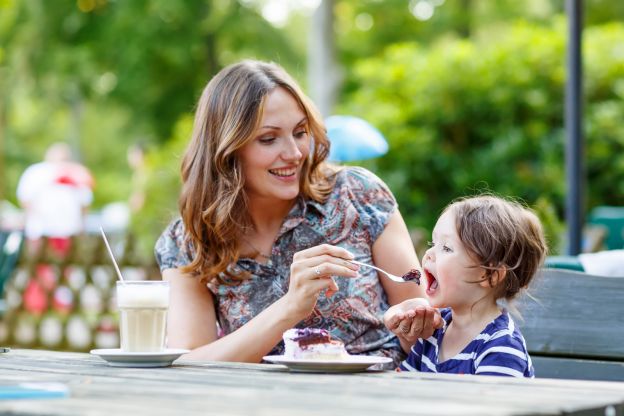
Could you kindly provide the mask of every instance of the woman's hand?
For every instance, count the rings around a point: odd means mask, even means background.
[[[338,286],[331,276],[356,277],[359,266],[348,262],[355,257],[348,251],[343,248],[326,244],[323,244],[295,253],[291,267],[289,290],[285,296],[289,298],[288,304],[294,309],[294,313],[304,318],[311,313],[321,292],[325,290],[328,298],[338,291]]]
[[[422,298],[409,299],[391,307],[384,315],[384,323],[388,329],[398,337],[403,347],[406,351],[420,338],[426,339],[432,335],[435,329],[442,327],[443,321],[439,312],[436,308],[431,307],[426,299]]]

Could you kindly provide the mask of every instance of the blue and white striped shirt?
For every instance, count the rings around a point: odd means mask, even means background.
[[[452,319],[452,312],[450,308],[445,308],[440,311],[445,323],[444,327],[435,331],[431,337],[425,340],[421,339],[412,347],[407,359],[402,362],[399,368],[403,371],[413,371],[464,374],[472,374],[523,377],[534,378],[534,369],[526,348],[526,344],[522,335],[507,312],[503,311],[496,319],[489,323],[481,333],[474,339],[457,355],[443,362],[438,361],[438,347],[442,342],[446,330]]]

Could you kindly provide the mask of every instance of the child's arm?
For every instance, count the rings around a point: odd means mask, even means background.
[[[388,329],[398,337],[402,348],[408,354],[411,347],[419,338],[427,338],[432,335],[434,330],[441,327],[443,323],[442,319],[438,310],[431,307],[425,299],[421,298],[414,298],[402,302],[389,308],[384,315],[384,323]]]

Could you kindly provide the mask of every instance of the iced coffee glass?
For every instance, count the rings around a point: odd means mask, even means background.
[[[166,316],[169,303],[169,282],[161,281],[117,281],[116,285],[118,306],[120,315],[120,328],[121,350],[125,352],[164,352],[165,344]]]

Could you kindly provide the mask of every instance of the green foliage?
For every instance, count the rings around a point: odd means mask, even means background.
[[[290,68],[298,67],[302,53],[292,47],[288,38],[260,16],[256,9],[241,1],[229,0],[188,0],[181,2],[162,0],[115,1],[100,0],[86,1],[65,0],[52,2],[33,0],[25,2],[0,0],[0,157],[0,198],[15,201],[15,189],[19,176],[28,165],[41,160],[47,146],[56,141],[68,141],[81,161],[94,171],[96,182],[94,209],[109,202],[127,199],[131,172],[126,161],[126,149],[136,141],[158,144],[167,142],[178,119],[190,111],[206,82],[223,66],[245,57],[275,60]]]
[[[190,114],[185,114],[179,119],[174,128],[172,138],[163,146],[148,153],[147,158],[148,179],[145,191],[145,207],[131,219],[131,230],[138,239],[138,245],[137,249],[141,257],[146,258],[151,257],[156,240],[166,227],[170,221],[179,215],[177,204],[181,184],[180,169],[183,153],[191,137],[193,118]]]
[[[534,206],[538,201],[552,246],[556,247],[560,226],[549,213],[552,208],[562,218],[565,190],[563,159],[564,149],[563,116],[564,64],[565,49],[563,21],[556,20],[551,28],[522,22],[490,32],[488,38],[478,37],[473,40],[445,39],[428,48],[412,43],[392,45],[382,55],[360,62],[355,68],[356,90],[349,95],[341,112],[360,115],[383,131],[391,144],[389,154],[377,161],[378,171],[394,191],[409,225],[431,229],[440,210],[453,198],[487,189],[499,194],[519,196]],[[621,41],[624,37],[624,24],[612,24],[588,29],[584,39],[586,57],[586,135],[589,185],[587,189],[590,203],[624,204],[624,192],[613,189],[624,186],[624,130],[617,121],[624,119],[624,102],[622,98],[624,71],[624,56],[621,52]]]
[[[145,209],[133,218],[133,228],[141,238],[141,247],[150,252],[156,237],[175,213],[179,187],[179,158],[190,137],[190,113],[206,81],[223,66],[246,57],[278,61],[298,79],[304,81],[307,16],[297,14],[284,29],[275,28],[259,15],[262,0],[140,0],[132,1],[88,0],[0,0],[0,198],[15,201],[15,188],[20,174],[29,164],[39,161],[49,143],[66,139],[96,177],[94,210],[112,201],[126,200],[132,189],[125,151],[137,140],[151,145]],[[406,0],[336,0],[336,37],[338,58],[345,66],[343,111],[363,116],[378,126],[390,138],[392,149],[388,157],[368,162],[393,188],[410,225],[430,228],[437,213],[453,197],[485,188],[501,193],[519,195],[552,215],[548,233],[555,235],[561,218],[564,192],[562,114],[564,71],[564,22],[545,28],[554,12],[563,12],[561,0],[492,0],[430,1],[437,6],[430,21],[418,21],[409,12]],[[598,22],[623,20],[624,2],[585,0],[585,59],[588,205],[621,204],[624,193],[623,111],[622,24],[590,27]],[[529,22],[510,29],[509,19],[521,16]]]
[[[336,0],[336,28],[340,59],[345,65],[345,70],[350,72],[350,66],[363,58],[378,55],[391,44],[417,41],[423,44],[429,44],[443,38],[467,38],[477,36],[485,27],[486,37],[492,42],[491,29],[496,26],[505,26],[515,20],[522,19],[532,23],[546,24],[551,20],[553,15],[564,13],[565,2],[561,0],[458,0],[452,1],[430,0],[426,2],[434,6],[433,14],[429,20],[419,20],[409,11],[418,1],[396,0]],[[612,21],[621,21],[624,17],[624,2],[609,0],[583,0],[584,25],[587,27]],[[347,76],[347,89],[351,79]]]

